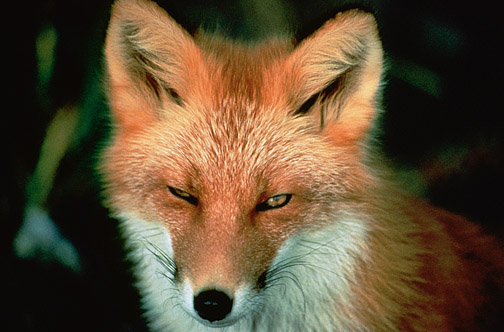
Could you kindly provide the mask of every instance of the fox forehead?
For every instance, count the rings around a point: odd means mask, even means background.
[[[145,155],[146,163],[152,163],[152,167],[164,173],[167,181],[172,181],[171,185],[204,190],[203,186],[225,186],[228,191],[235,185],[241,184],[248,187],[277,190],[285,190],[286,184],[294,178],[301,178],[304,173],[310,170],[314,163],[316,145],[324,145],[317,136],[312,134],[306,122],[297,119],[275,118],[271,109],[259,109],[233,103],[229,103],[216,110],[201,110],[163,120],[142,132],[143,139],[134,139],[130,145],[138,145]]]

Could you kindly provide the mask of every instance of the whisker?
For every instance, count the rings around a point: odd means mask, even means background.
[[[285,289],[289,286],[284,282],[288,280],[293,283],[295,286],[305,297],[302,285],[296,273],[292,268],[299,267],[310,270],[313,272],[322,272],[330,274],[355,285],[356,280],[350,280],[345,274],[340,271],[336,271],[330,268],[313,263],[311,259],[306,259],[312,255],[317,255],[332,256],[336,255],[335,260],[338,257],[348,257],[357,258],[353,253],[339,248],[336,244],[339,238],[337,237],[324,242],[320,242],[313,240],[300,240],[299,245],[307,249],[308,251],[291,256],[277,262],[271,266],[266,275],[265,290],[278,287],[282,287]],[[371,270],[370,265],[365,267]]]
[[[157,271],[158,275],[164,277],[170,281],[173,285],[175,282],[175,274],[177,269],[175,263],[172,258],[156,245],[150,241],[144,238],[144,247],[152,254],[156,261],[160,263],[164,270]]]

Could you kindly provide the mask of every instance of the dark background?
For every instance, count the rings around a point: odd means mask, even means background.
[[[3,77],[5,82],[2,130],[4,176],[0,179],[3,189],[0,195],[0,253],[4,268],[0,278],[4,308],[0,313],[2,331],[146,331],[129,271],[129,265],[123,259],[122,244],[118,236],[115,223],[100,204],[98,177],[93,170],[97,150],[106,133],[106,105],[100,92],[101,52],[111,1],[44,0],[30,3],[16,1],[6,6],[3,33]],[[503,140],[503,98],[502,15],[496,2],[424,1],[380,0],[359,4],[375,9],[389,66],[383,102],[386,112],[381,119],[383,132],[381,139],[384,151],[398,169],[406,186],[438,205],[461,214],[483,225],[489,231],[502,236]],[[83,268],[78,274],[56,263],[37,259],[19,259],[13,254],[12,241],[21,224],[27,195],[26,184],[35,167],[46,128],[58,108],[70,104],[78,104],[87,120],[83,132],[62,161],[47,206],[60,231],[78,248]],[[264,30],[244,3],[238,1],[195,0],[175,2],[160,2],[174,18],[191,31],[199,26],[216,27],[236,38],[248,39],[260,36]],[[293,29],[305,34],[319,26],[339,8],[352,6],[350,2],[310,1],[287,1],[288,16]],[[57,40],[51,80],[41,88],[37,76],[36,38],[48,25],[55,28]]]

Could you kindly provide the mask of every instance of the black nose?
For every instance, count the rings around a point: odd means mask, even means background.
[[[211,322],[218,321],[223,319],[231,312],[232,308],[233,300],[225,293],[221,291],[215,290],[208,290],[200,293],[194,298],[194,308],[200,317]]]

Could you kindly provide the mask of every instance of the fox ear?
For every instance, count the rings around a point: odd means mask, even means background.
[[[357,10],[351,10],[339,14],[312,35],[300,43],[290,56],[288,60],[288,72],[295,76],[288,79],[298,81],[291,99],[294,103],[295,114],[308,114],[315,117],[316,121],[320,123],[323,133],[343,144],[351,143],[364,138],[369,130],[376,115],[378,107],[377,97],[382,73],[382,49],[377,30],[376,22],[372,14]]]
[[[116,2],[113,6],[105,44],[105,54],[108,77],[108,95],[115,121],[119,126],[132,127],[138,126],[159,116],[157,112],[161,109],[180,106],[184,103],[184,88],[188,76],[185,71],[186,63],[192,61],[191,57],[200,56],[200,51],[189,34],[182,28],[163,10],[154,3],[147,0],[122,0]]]

